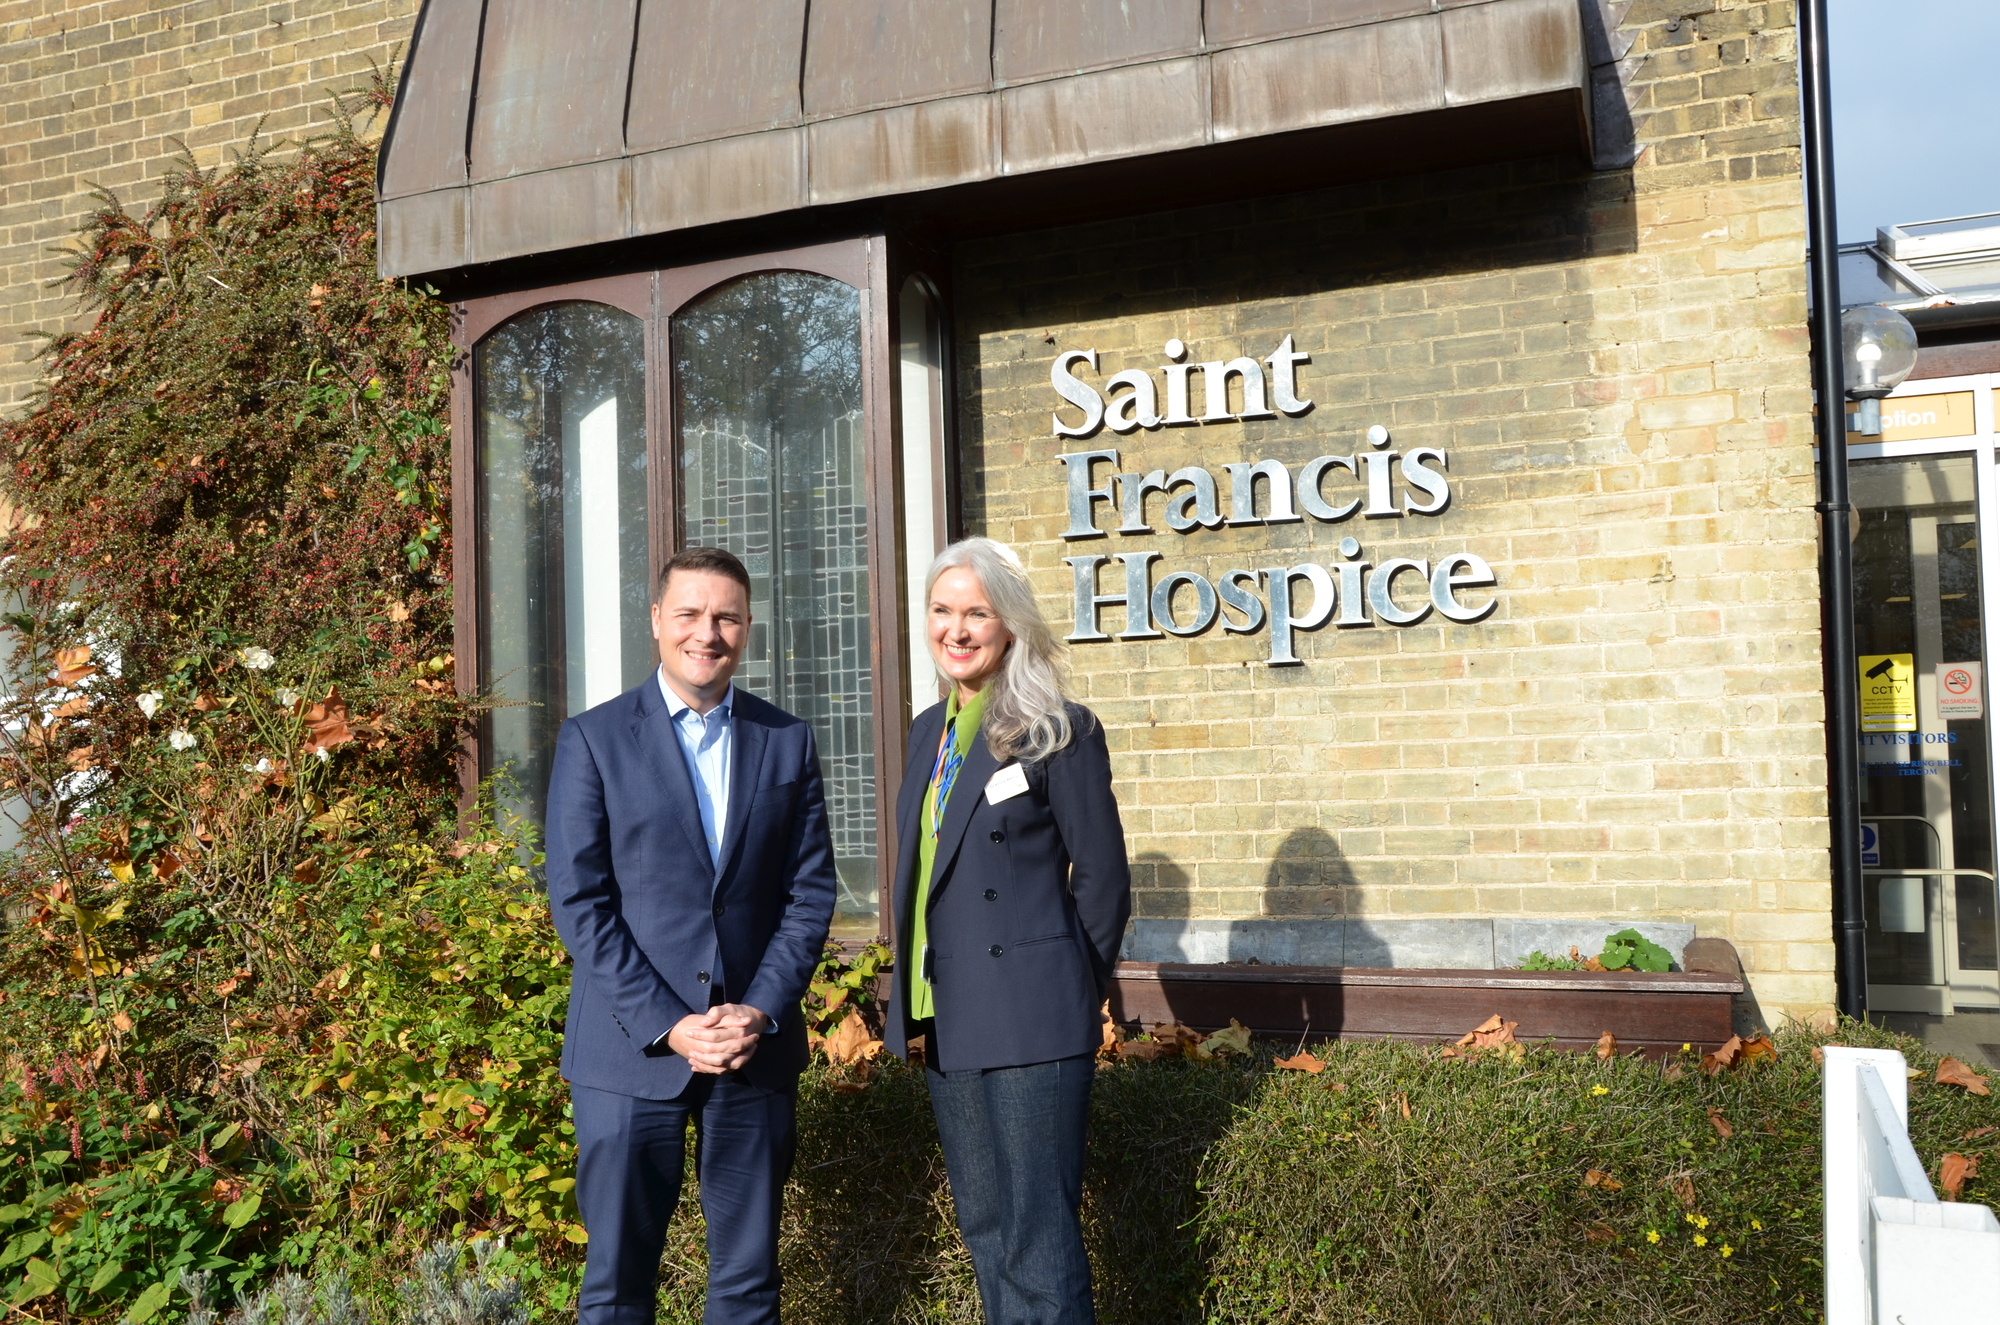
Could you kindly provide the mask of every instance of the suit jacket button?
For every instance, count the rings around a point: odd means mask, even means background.
[[[990,840],[995,843],[1002,843],[1005,839],[1005,833],[999,830],[995,830],[990,833]]]
[[[985,900],[992,901],[997,899],[997,891],[989,888],[984,891],[983,896]]]
[[[700,971],[697,975],[698,982],[705,984],[709,983],[711,978],[709,972],[705,971]]]
[[[718,902],[713,907],[713,915],[718,918],[722,917],[725,913],[726,908],[724,904]]]
[[[1003,950],[1001,946],[996,944],[989,948],[990,955],[997,958],[1002,956]]]

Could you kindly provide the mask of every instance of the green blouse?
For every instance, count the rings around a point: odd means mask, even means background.
[[[915,958],[909,973],[908,1020],[923,1020],[935,1016],[934,992],[926,971],[925,956],[927,949],[927,911],[936,857],[938,830],[951,796],[948,790],[944,804],[939,804],[937,778],[944,761],[934,758],[933,777],[925,796],[921,813],[910,939],[904,951]],[[961,761],[970,750],[981,725],[986,695],[983,689],[961,708],[956,686],[946,701],[946,736]],[[957,790],[959,780],[955,777],[952,791]]]

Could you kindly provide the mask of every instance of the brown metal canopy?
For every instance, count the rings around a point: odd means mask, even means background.
[[[742,219],[1427,112],[1567,96],[1576,108],[1541,150],[1583,147],[1592,80],[1578,0],[810,0],[425,0],[379,169],[380,271],[412,276]]]

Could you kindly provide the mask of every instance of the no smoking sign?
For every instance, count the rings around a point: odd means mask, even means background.
[[[1979,662],[1939,664],[1936,671],[1938,709],[1940,718],[1947,720],[1977,720],[1983,718],[1983,703]]]

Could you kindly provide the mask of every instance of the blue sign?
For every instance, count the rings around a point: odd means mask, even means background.
[[[1881,865],[1878,830],[1875,825],[1864,822],[1861,826],[1861,864],[1865,867],[1877,867]]]

